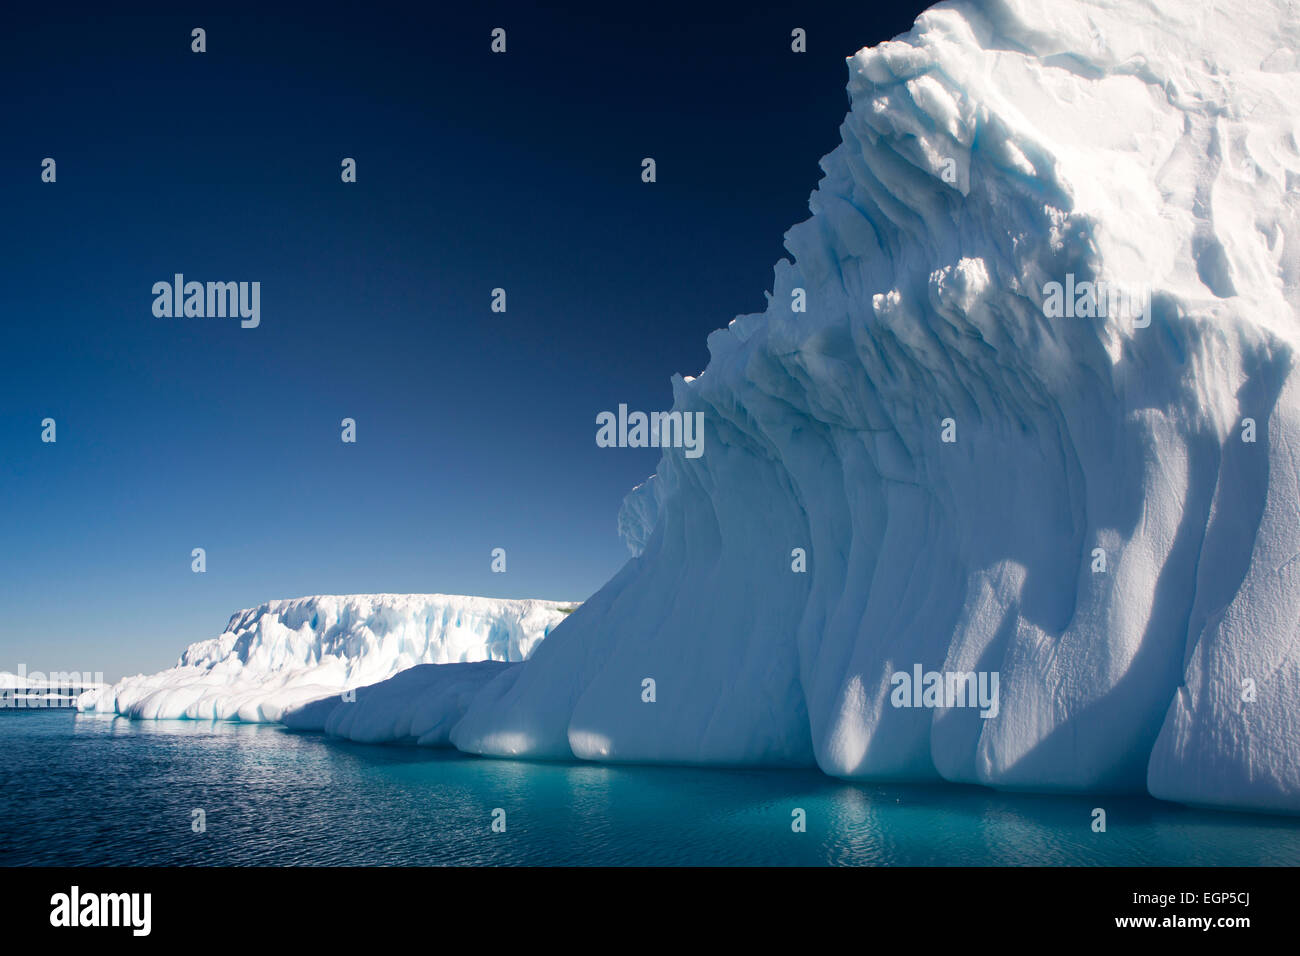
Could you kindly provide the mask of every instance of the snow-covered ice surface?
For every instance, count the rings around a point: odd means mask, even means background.
[[[483,754],[719,764],[811,764],[845,779],[931,778],[1037,790],[1144,789],[1161,798],[1224,807],[1300,811],[1300,386],[1294,370],[1300,273],[1300,20],[1285,3],[1010,1],[936,5],[905,35],[849,59],[851,109],[810,204],[813,218],[790,229],[766,313],[742,316],[709,337],[710,365],[696,380],[674,378],[675,410],[705,412],[705,454],[694,461],[671,449],[619,518],[635,557],[523,664],[489,682],[450,736],[460,749]],[[892,707],[890,675],[913,668],[1000,674],[1000,712]],[[1048,317],[1048,282],[1107,281],[1138,303],[1121,317]],[[807,549],[808,573],[792,573],[792,548]],[[642,679],[655,679],[657,702],[642,702]],[[807,312],[792,312],[793,290],[807,290]],[[956,442],[942,442],[942,421],[952,418]]]
[[[618,520],[635,557],[519,665],[421,667],[359,692],[357,702],[323,701],[285,719],[358,740],[414,739],[487,755],[730,765],[814,765],[844,779],[936,779],[1045,791],[1143,790],[1171,801],[1300,812],[1300,384],[1294,372],[1300,275],[1300,21],[1284,2],[993,0],[932,7],[908,34],[849,58],[850,109],[803,222],[789,231],[768,307],[710,335],[708,368],[696,378],[673,378],[674,409],[705,414],[704,456],[666,450],[654,479],[632,493]],[[997,715],[970,708],[895,707],[891,674],[922,670],[998,674]],[[201,681],[155,693],[141,678],[117,690],[119,710],[274,713],[303,689],[246,699]],[[363,681],[315,655],[316,631],[282,607],[259,645],[306,668],[330,668],[330,688]],[[1099,281],[1133,298],[1123,314],[1057,315],[1048,286]],[[399,651],[406,628],[390,626],[383,662],[469,659],[463,655]],[[192,666],[218,682],[242,655],[215,649]],[[793,549],[806,551],[807,573],[793,571]],[[792,312],[795,289],[806,292],[807,312]]]
[[[463,716],[470,702],[490,680],[521,665],[517,663],[484,661],[471,663],[417,665],[375,685],[356,689],[350,700],[336,694],[285,713],[280,720],[289,728],[297,730],[322,731],[329,735],[364,743],[408,741],[427,746],[450,746],[449,732]]]
[[[564,603],[538,600],[506,600],[436,594],[319,596],[275,601],[235,613],[221,636],[189,646],[174,668],[153,675],[130,677],[102,690],[88,692],[79,698],[79,709],[145,718],[235,719],[254,722],[279,720],[286,710],[320,698],[338,699],[343,690],[375,683],[420,664],[524,660],[565,616]]]

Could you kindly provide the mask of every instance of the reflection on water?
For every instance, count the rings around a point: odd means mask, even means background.
[[[806,771],[757,771],[539,763],[475,758],[451,751],[349,744],[263,725],[182,721],[144,722],[50,711],[0,714],[0,864],[335,864],[454,864],[1051,865],[1300,865],[1300,819],[1196,811],[1147,799],[1006,794],[973,787],[855,785]],[[1107,833],[1093,833],[1091,811],[1099,805],[1107,810]],[[791,831],[793,809],[806,810],[807,832]],[[491,831],[493,809],[506,810],[506,833]],[[194,809],[206,811],[206,833],[190,830]]]

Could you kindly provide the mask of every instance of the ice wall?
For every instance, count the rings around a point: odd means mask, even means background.
[[[849,58],[850,109],[810,204],[813,217],[789,230],[766,313],[742,316],[709,337],[710,365],[697,379],[673,378],[674,409],[705,412],[705,455],[666,451],[653,484],[634,493],[619,522],[636,556],[522,665],[488,682],[449,737],[460,749],[485,754],[746,765],[818,764],[826,773],[853,779],[940,779],[1037,790],[1142,790],[1174,800],[1230,807],[1300,810],[1300,461],[1294,354],[1300,274],[1299,21],[1284,3],[1010,1],[936,5],[904,36]],[[999,711],[893,706],[891,674],[922,668],[1000,675]],[[1103,282],[1123,294],[1109,315],[1054,314],[1048,283]],[[806,551],[807,573],[792,570],[794,548]],[[791,311],[800,289],[808,310]]]

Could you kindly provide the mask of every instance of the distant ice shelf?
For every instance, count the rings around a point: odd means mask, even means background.
[[[527,658],[574,604],[539,600],[507,600],[437,594],[379,595],[318,596],[269,602],[234,614],[221,636],[191,645],[173,668],[151,675],[138,675],[80,696],[80,710],[145,718],[231,719],[254,722],[278,721],[286,709],[384,679],[416,665],[455,662],[518,662]]]
[[[87,674],[80,672],[37,673],[28,674],[0,671],[0,708],[29,709],[55,707],[73,707],[83,692],[97,690],[104,686],[98,675]]]

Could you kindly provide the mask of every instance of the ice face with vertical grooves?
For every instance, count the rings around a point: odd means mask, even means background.
[[[1284,1],[1210,5],[992,0],[941,4],[922,14],[911,32],[849,59],[851,107],[810,204],[813,217],[789,230],[767,310],[711,334],[709,367],[695,380],[673,379],[674,409],[705,413],[705,455],[693,460],[667,449],[652,485],[637,491],[619,519],[635,557],[522,665],[494,678],[474,698],[449,739],[471,753],[599,760],[756,765],[810,764],[850,779],[940,779],[1037,790],[1141,790],[1190,804],[1300,811],[1300,467],[1294,358],[1300,264],[1299,27]],[[912,669],[999,674],[999,709],[894,707],[890,675]],[[1148,305],[1122,316],[1053,315],[1049,283],[1106,282]],[[794,548],[806,549],[808,572],[791,571]],[[806,292],[807,312],[791,311],[794,290]]]

